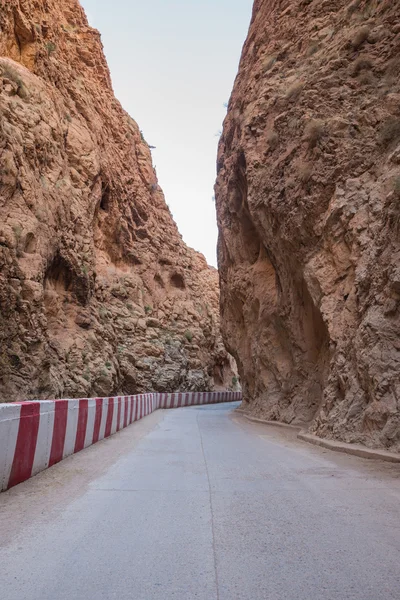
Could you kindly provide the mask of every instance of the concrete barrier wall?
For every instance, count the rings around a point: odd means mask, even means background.
[[[188,393],[159,394],[153,393],[134,396],[124,396],[104,398],[27,402],[8,404],[0,404],[0,491],[6,490],[20,483],[69,456],[111,435],[160,408],[164,409],[241,400],[241,392],[192,392]]]

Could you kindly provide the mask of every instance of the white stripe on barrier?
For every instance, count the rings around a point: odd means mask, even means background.
[[[69,400],[68,404],[67,421],[67,430],[65,435],[65,439],[63,457],[64,458],[73,454],[75,450],[76,434],[78,426],[79,406],[79,400]]]
[[[127,424],[130,425],[132,421],[131,422],[132,416],[132,396],[129,396],[128,399],[128,415]]]
[[[113,401],[114,403],[113,410],[113,414],[111,430],[111,435],[115,434],[117,430],[118,409],[118,397],[114,397]]]
[[[137,397],[133,397],[133,407],[132,418],[132,422],[135,422],[136,420],[137,402]]]
[[[55,401],[42,401],[40,404],[40,413],[39,426],[33,465],[32,470],[32,477],[48,467],[49,463],[53,435],[55,414]]]
[[[125,397],[123,396],[121,397],[120,397],[119,401],[121,405],[120,413],[119,428],[119,429],[123,429],[124,428],[124,424],[125,406]]]
[[[77,427],[79,411],[79,400],[70,400],[68,403],[67,420],[67,424],[65,440],[64,446],[63,459],[70,455],[74,453],[75,446],[76,440]]]
[[[85,437],[84,448],[86,448],[92,444],[93,442],[94,427],[96,412],[96,399],[88,399],[88,417]]]
[[[107,398],[102,398],[102,411],[100,428],[99,435],[99,440],[100,440],[104,439],[105,435],[106,422],[107,420],[108,406],[109,399]]]
[[[13,462],[19,428],[21,405],[0,405],[0,491],[6,490],[7,488]]]

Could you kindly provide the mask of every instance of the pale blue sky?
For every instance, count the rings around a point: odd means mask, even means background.
[[[226,110],[223,106],[229,99],[251,16],[253,0],[151,0],[81,0],[91,24],[100,30],[113,81],[116,95],[125,108],[138,123],[149,143],[157,147],[152,156],[162,188],[185,242],[204,253],[210,264],[216,264],[215,250],[217,235],[213,190],[218,136]]]

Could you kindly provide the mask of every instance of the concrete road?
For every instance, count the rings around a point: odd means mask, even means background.
[[[400,466],[343,456],[297,441],[293,432],[251,423],[233,411],[235,405],[219,405],[158,412],[0,496],[0,595],[3,600],[311,600],[400,600]]]

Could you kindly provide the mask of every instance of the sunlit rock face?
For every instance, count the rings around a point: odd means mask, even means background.
[[[206,390],[230,386],[234,375],[219,332],[219,298],[217,270],[208,267],[203,256],[188,248],[183,242],[164,199],[152,165],[150,151],[137,126],[115,99],[98,32],[90,27],[77,0],[7,0],[0,9],[0,111],[1,117],[0,168],[0,400],[7,401],[31,398],[99,396],[157,390]]]
[[[223,333],[228,347],[237,359],[245,396],[244,409],[263,418],[293,423],[309,423],[311,431],[321,436],[400,450],[400,246],[400,6],[397,1],[287,1],[257,0],[220,142],[216,194],[219,229],[219,255]]]

